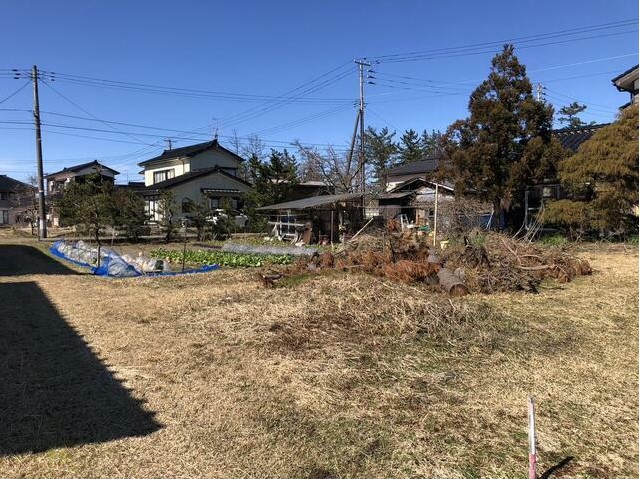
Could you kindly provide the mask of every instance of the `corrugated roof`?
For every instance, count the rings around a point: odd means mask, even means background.
[[[383,193],[378,196],[378,199],[397,199],[416,194],[416,191],[406,191],[402,192],[397,192]]]
[[[573,151],[577,151],[580,145],[591,138],[596,131],[601,128],[609,124],[599,124],[597,125],[586,125],[578,127],[553,130],[552,133],[560,142],[562,146]]]
[[[48,179],[62,173],[73,172],[78,172],[83,169],[91,166],[95,166],[101,169],[110,170],[115,175],[119,174],[119,172],[107,166],[102,164],[96,160],[93,161],[77,165],[70,167],[66,167],[61,170],[54,173],[50,173],[44,177]]]
[[[257,210],[286,210],[291,209],[291,210],[312,208],[325,205],[333,204],[362,197],[362,193],[346,193],[344,194],[315,196],[287,202],[257,208]]]
[[[211,141],[168,150],[164,150],[162,154],[158,156],[137,164],[140,166],[144,166],[154,162],[168,160],[177,158],[194,156],[209,149],[217,149],[225,152],[233,156],[239,161],[244,161],[244,159],[235,153],[221,146],[217,140],[213,140]]]

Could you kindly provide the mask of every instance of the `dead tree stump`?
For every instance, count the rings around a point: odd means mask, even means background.
[[[437,274],[441,288],[447,292],[451,296],[463,296],[469,293],[468,289],[460,279],[459,277],[455,275],[452,271],[446,268],[441,268]]]

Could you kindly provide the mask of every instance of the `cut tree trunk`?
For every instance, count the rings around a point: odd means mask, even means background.
[[[468,289],[460,279],[459,277],[455,275],[452,271],[446,268],[441,268],[437,274],[441,288],[447,292],[451,296],[463,296],[469,293]]]

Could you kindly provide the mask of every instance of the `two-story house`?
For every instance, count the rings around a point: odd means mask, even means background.
[[[223,147],[215,139],[208,142],[163,151],[161,155],[138,164],[144,169],[140,172],[144,177],[145,187],[138,192],[145,198],[145,210],[151,221],[161,221],[161,216],[158,203],[163,192],[168,190],[173,193],[177,206],[174,217],[178,219],[188,216],[191,202],[199,203],[206,201],[211,209],[220,208],[226,199],[234,209],[242,208],[242,196],[251,189],[251,185],[239,177],[238,170],[244,158]]]
[[[0,226],[28,223],[30,219],[29,216],[34,214],[34,200],[37,189],[30,185],[4,175],[0,175]]]
[[[64,188],[72,182],[80,183],[84,182],[89,175],[100,174],[102,181],[114,183],[115,177],[119,172],[95,160],[93,161],[65,168],[59,171],[46,175],[45,178],[47,182],[47,220],[50,225],[55,226],[59,226],[59,214],[54,203],[56,198],[63,194]]]

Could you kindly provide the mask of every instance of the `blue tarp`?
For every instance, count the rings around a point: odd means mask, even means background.
[[[97,249],[89,247],[81,241],[70,243],[60,240],[51,245],[50,251],[53,255],[80,266],[90,269],[93,274],[100,276],[114,277],[119,278],[145,276],[174,276],[184,274],[190,274],[207,272],[219,269],[219,265],[206,265],[196,269],[190,269],[183,272],[174,272],[165,270],[154,272],[144,272],[136,265],[129,262],[116,252],[109,248],[102,248],[100,252],[100,266],[96,267],[98,256]]]

